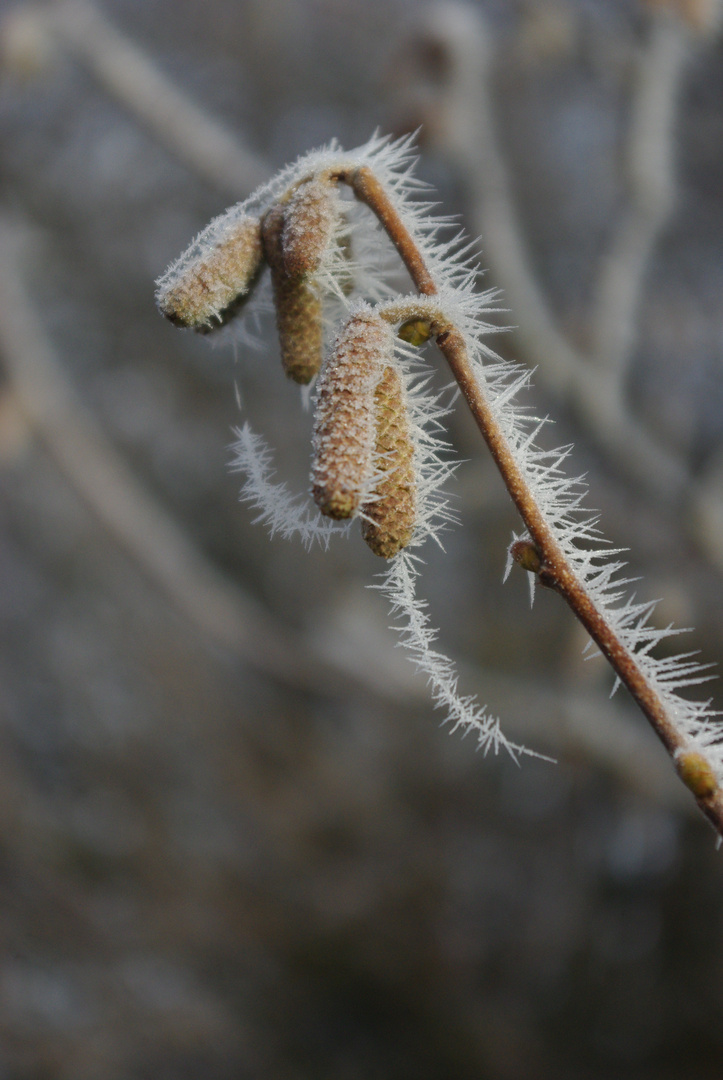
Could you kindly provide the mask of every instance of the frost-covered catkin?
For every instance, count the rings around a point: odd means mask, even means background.
[[[414,449],[410,429],[408,410],[400,375],[393,367],[386,367],[375,391],[374,400],[376,423],[375,467],[383,471],[383,476],[375,486],[374,499],[363,505],[362,536],[374,553],[389,560],[410,543],[413,534],[416,517],[416,489],[414,463]]]
[[[370,495],[373,479],[376,430],[375,390],[393,355],[393,336],[389,325],[370,309],[352,315],[339,334],[320,377],[313,434],[312,495],[321,512],[333,518],[343,519],[353,516]]]
[[[335,187],[329,181],[322,179],[311,179],[301,184],[289,199],[284,213],[281,244],[284,267],[289,277],[296,278],[312,276],[317,272],[331,244],[339,223],[338,194]]]
[[[160,312],[175,325],[184,328],[192,328],[201,333],[207,333],[222,326],[234,316],[247,297],[263,265],[263,253],[260,219],[245,215],[219,232],[214,222],[197,240],[187,254],[180,258],[159,281],[156,299]]]
[[[263,239],[265,255],[270,265],[282,362],[286,374],[298,383],[309,384],[321,368],[323,345],[322,305],[319,295],[303,278],[290,276],[286,269],[283,252],[283,235],[285,212],[284,206],[276,206],[265,215],[263,226]]]

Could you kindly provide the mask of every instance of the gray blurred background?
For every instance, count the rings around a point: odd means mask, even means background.
[[[507,733],[558,762],[486,758],[438,725],[423,682],[396,645],[382,598],[368,589],[381,565],[356,536],[310,554],[255,527],[226,463],[240,408],[274,442],[280,475],[301,491],[307,482],[309,418],[280,372],[271,320],[260,318],[261,349],[179,333],[158,316],[153,281],[207,221],[298,154],[335,137],[351,148],[373,133],[420,129],[420,174],[437,188],[443,207],[480,238],[487,285],[503,285],[512,333],[493,338],[494,347],[538,368],[531,403],[557,419],[552,441],[576,443],[572,470],[586,473],[607,537],[630,550],[641,597],[663,597],[656,619],[697,628],[683,640],[712,662],[723,656],[723,42],[712,26],[713,0],[496,0],[431,6],[403,0],[124,0],[36,5],[2,0],[0,121],[0,1080],[353,1079],[719,1078],[723,1064],[723,855],[642,719],[600,660],[583,661],[584,635],[555,595],[539,595],[531,612],[523,573],[502,584],[506,546],[518,521],[471,422],[460,408],[449,425],[462,465],[451,488],[462,523],[446,535],[446,553],[428,549],[422,586],[444,649],[459,659],[463,685],[501,715]]]

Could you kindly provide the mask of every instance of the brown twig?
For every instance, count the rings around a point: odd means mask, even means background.
[[[687,774],[684,757],[700,757],[688,753],[689,743],[674,725],[660,696],[651,685],[633,651],[624,645],[579,579],[542,513],[532,490],[472,370],[463,334],[441,314],[431,330],[460,388],[537,550],[540,562],[540,578],[561,595],[611,664],[617,676],[633,696],[694,794],[700,808],[723,838],[723,792],[702,758],[704,775],[701,781]],[[362,168],[350,173],[340,173],[338,178],[350,184],[380,221],[400,255],[418,291],[426,297],[434,296],[437,290],[434,280],[414,239],[380,183],[371,181],[368,168]]]

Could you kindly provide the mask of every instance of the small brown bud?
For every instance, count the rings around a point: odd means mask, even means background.
[[[197,240],[189,251],[190,257],[184,257],[161,278],[156,297],[159,311],[178,327],[192,328],[201,333],[208,333],[227,323],[238,311],[247,298],[263,266],[263,253],[259,218],[244,216],[220,232],[215,222]]]
[[[705,798],[714,794],[718,786],[713,769],[710,764],[703,755],[695,751],[685,751],[676,755],[676,766],[681,779],[697,798]]]
[[[393,338],[391,328],[375,313],[365,311],[352,316],[340,332],[320,377],[313,436],[312,494],[321,512],[330,517],[341,519],[353,516],[367,494],[372,475],[376,421],[374,405],[374,391],[393,353]]]
[[[362,536],[374,553],[389,560],[410,543],[416,520],[416,487],[413,457],[414,451],[403,387],[399,374],[393,367],[386,367],[374,395],[376,423],[376,466],[385,472],[375,489],[375,499],[364,504],[362,508],[365,518],[362,523]]]
[[[327,180],[315,178],[301,184],[291,196],[284,211],[281,245],[284,265],[287,274],[292,278],[307,277],[316,273],[331,242],[339,220],[338,197],[335,187]]]
[[[323,349],[323,331],[321,301],[317,293],[299,277],[290,277],[286,270],[282,247],[285,208],[279,205],[273,208],[266,214],[263,224],[263,237],[264,249],[271,271],[282,362],[286,374],[295,381],[302,384],[310,383],[320,369]]]
[[[522,569],[539,575],[542,565],[540,554],[535,544],[530,539],[521,539],[513,542],[509,550],[511,557]]]

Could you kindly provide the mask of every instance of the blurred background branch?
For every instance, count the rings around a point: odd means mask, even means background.
[[[238,134],[232,133],[169,80],[142,48],[115,28],[98,7],[83,0],[53,0],[48,4],[23,4],[5,18],[4,51],[8,65],[30,69],[48,59],[54,49],[66,51],[92,74],[102,89],[116,100],[156,138],[199,176],[221,190],[228,199],[237,201],[267,179],[268,170],[263,160],[244,145]]]

